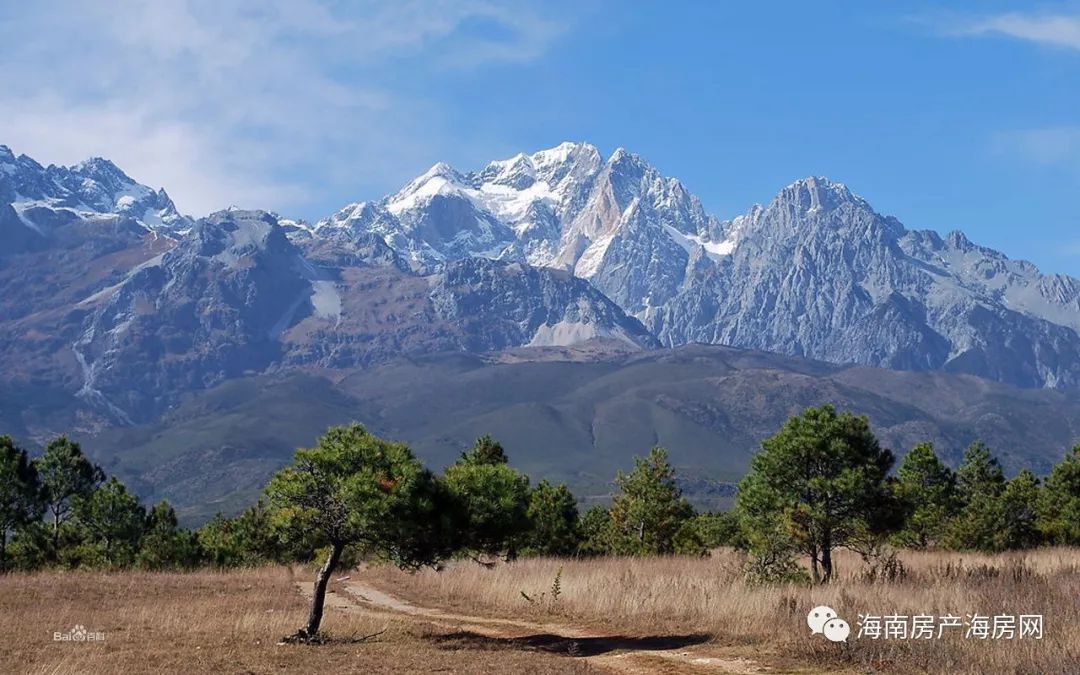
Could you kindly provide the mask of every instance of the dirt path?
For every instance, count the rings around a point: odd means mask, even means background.
[[[349,581],[338,586],[344,593],[328,593],[326,604],[328,610],[354,611],[412,617],[452,631],[439,639],[475,644],[479,647],[495,644],[505,644],[562,654],[583,659],[601,671],[631,675],[650,675],[676,673],[728,674],[747,675],[771,672],[767,668],[748,658],[721,654],[721,648],[706,644],[710,636],[700,634],[638,637],[585,629],[567,624],[478,616],[417,605],[361,582]],[[297,582],[297,587],[309,598],[311,591],[310,583]]]

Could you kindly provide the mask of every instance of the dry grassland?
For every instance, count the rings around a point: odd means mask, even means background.
[[[839,581],[827,587],[751,587],[741,580],[742,554],[721,550],[708,559],[668,558],[573,560],[529,559],[488,569],[472,564],[455,565],[441,572],[426,571],[412,576],[382,567],[364,572],[367,581],[415,601],[471,613],[541,620],[546,617],[641,635],[707,633],[712,644],[750,647],[766,661],[778,666],[881,672],[1080,674],[1080,549],[1049,549],[999,555],[902,552],[906,578],[889,582],[872,582],[863,576],[864,565],[856,555],[842,555],[838,561]],[[976,614],[1044,614],[1044,637],[1040,640],[964,638],[964,629],[950,639],[911,640],[874,640],[856,637],[858,615],[965,615]],[[834,644],[810,633],[805,621],[808,610],[821,603],[832,607],[851,624],[854,633],[847,644]],[[551,589],[558,574],[560,588],[556,599]]]

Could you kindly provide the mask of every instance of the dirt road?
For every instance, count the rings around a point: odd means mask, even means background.
[[[413,618],[451,631],[443,639],[475,644],[480,647],[498,644],[562,654],[583,660],[602,672],[630,675],[687,673],[748,675],[773,671],[747,657],[724,654],[722,648],[708,644],[710,635],[699,634],[637,637],[586,629],[565,623],[539,622],[464,614],[414,604],[364,583],[349,580],[336,586],[343,591],[327,594],[327,611],[353,611]],[[297,587],[308,597],[311,592],[311,583],[298,582]]]

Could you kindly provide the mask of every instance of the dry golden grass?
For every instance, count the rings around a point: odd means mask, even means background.
[[[707,634],[709,643],[690,647],[693,656],[749,656],[757,665],[787,672],[1077,673],[1080,655],[1080,550],[1058,549],[995,556],[905,552],[906,579],[872,583],[861,576],[862,563],[852,555],[839,557],[840,581],[827,587],[749,587],[741,580],[742,555],[724,550],[707,559],[683,558],[567,560],[531,559],[487,569],[469,562],[442,571],[408,574],[380,566],[353,574],[353,581],[379,587],[423,607],[441,607],[475,617],[496,617],[578,629],[577,634],[622,635],[646,639]],[[591,673],[615,661],[590,662],[546,651],[538,634],[525,639],[480,639],[448,621],[401,615],[356,603],[340,584],[330,596],[323,629],[335,639],[324,646],[277,645],[279,638],[294,631],[306,618],[306,600],[297,593],[296,582],[310,583],[310,571],[266,569],[180,574],[74,572],[0,576],[0,674],[129,673],[435,672],[466,673]],[[922,641],[876,641],[854,637],[844,646],[811,635],[803,620],[810,607],[828,603],[855,626],[857,614],[1044,614],[1046,625],[1043,640],[982,641],[962,638]],[[102,644],[53,642],[53,631],[66,631],[78,623],[107,635]],[[684,672],[686,662],[643,656],[622,672]],[[559,598],[553,599],[551,586],[561,568]],[[375,640],[355,639],[386,629]]]
[[[440,605],[465,613],[564,621],[645,636],[706,631],[717,645],[750,647],[773,665],[810,666],[822,669],[845,668],[866,672],[1003,673],[1080,673],[1080,549],[1050,549],[1002,555],[903,552],[900,556],[907,570],[906,579],[890,582],[870,582],[862,577],[863,564],[855,555],[841,555],[838,561],[839,581],[827,587],[751,587],[741,580],[742,554],[721,550],[711,558],[596,559],[592,560],[529,559],[488,569],[472,564],[459,564],[441,572],[425,571],[411,576],[385,567],[364,571],[364,580],[418,603]],[[891,641],[856,638],[858,614],[964,615],[977,612],[983,614],[1043,614],[1046,622],[1043,640],[980,640],[959,635],[953,639]],[[834,607],[852,626],[852,638],[847,645],[830,643],[821,636],[811,636],[804,620],[809,609],[821,603]],[[553,600],[551,586],[561,568],[559,600]]]
[[[330,596],[323,627],[336,641],[321,646],[277,645],[279,638],[296,630],[306,617],[307,603],[297,592],[292,569],[268,568],[254,570],[176,574],[128,572],[111,574],[74,572],[0,575],[0,674],[98,674],[174,673],[179,674],[349,672],[382,673],[594,673],[582,662],[542,652],[527,652],[496,644],[476,645],[458,642],[442,628],[420,622],[335,608],[335,595]],[[106,633],[103,643],[54,643],[54,631],[67,631],[77,624]],[[385,629],[384,634],[363,643],[349,640]],[[299,579],[308,580],[308,572],[299,572]]]

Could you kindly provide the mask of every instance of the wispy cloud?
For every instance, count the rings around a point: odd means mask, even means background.
[[[71,163],[92,155],[108,156],[140,181],[166,187],[182,209],[197,214],[232,204],[288,210],[319,198],[323,182],[365,184],[409,168],[447,142],[438,128],[438,102],[430,100],[406,79],[439,71],[469,69],[500,63],[526,63],[542,56],[566,28],[524,4],[512,7],[484,0],[339,3],[320,0],[193,0],[92,3],[71,0],[46,3],[9,3],[0,8],[0,142],[47,162]]]
[[[1029,161],[1040,165],[1073,167],[1080,171],[1080,126],[1061,126],[1005,132],[999,134],[994,138],[993,145],[996,150],[1015,154]]]
[[[976,18],[960,19],[947,22],[946,33],[959,36],[1002,36],[1054,47],[1076,50],[1080,50],[1080,15],[1060,14],[1044,14],[1014,12]]]

